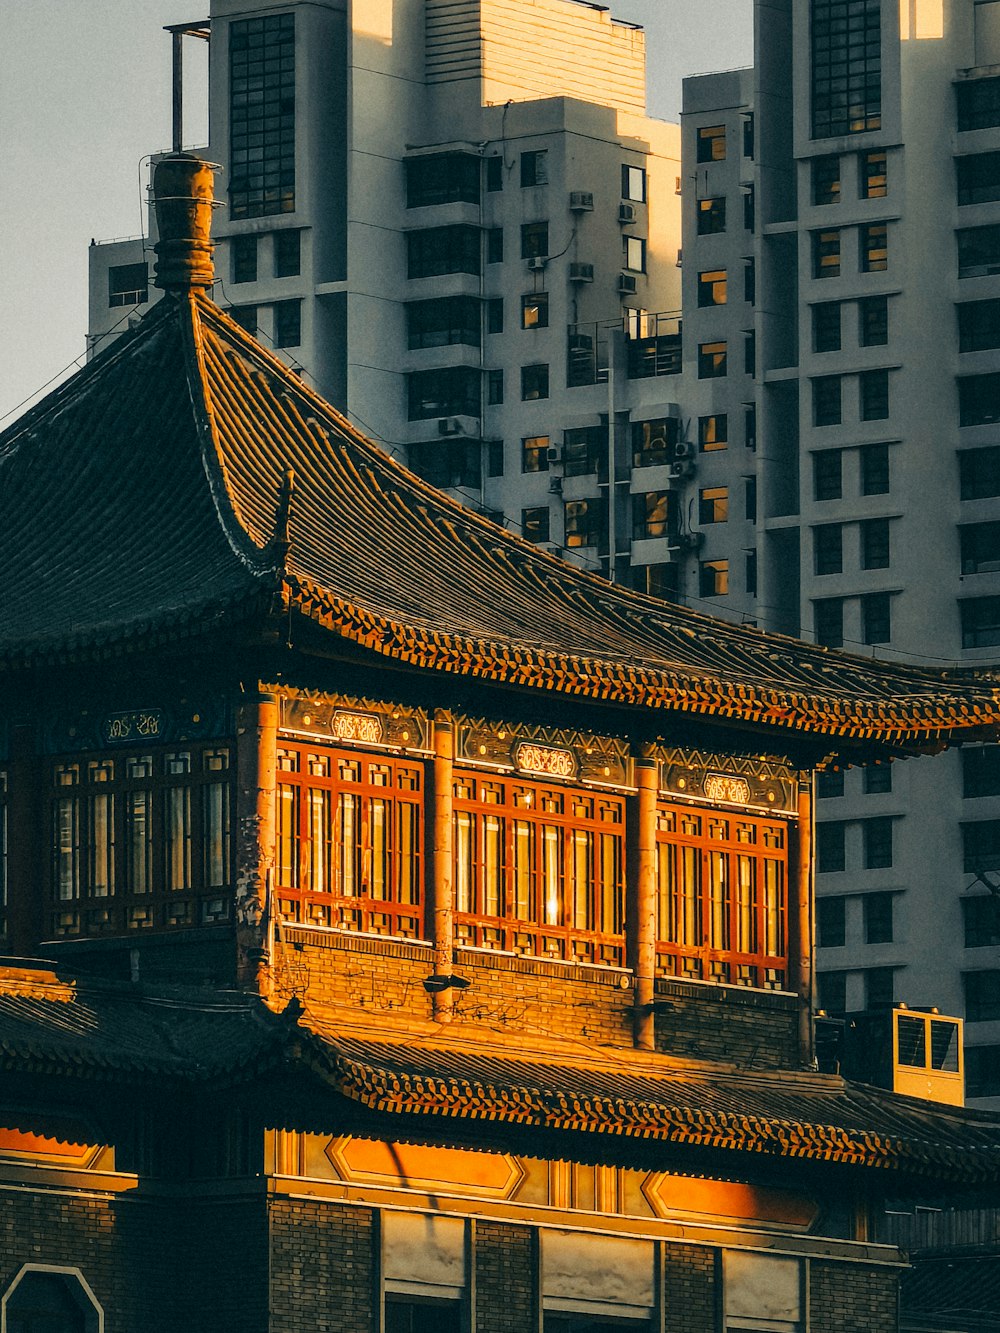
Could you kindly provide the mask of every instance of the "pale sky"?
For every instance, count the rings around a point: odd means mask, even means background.
[[[21,402],[67,376],[84,350],[87,302],[87,247],[92,237],[101,240],[140,234],[143,155],[170,146],[170,39],[162,26],[205,17],[206,0],[0,0],[0,413],[0,429],[16,418]],[[650,113],[673,120],[679,112],[682,76],[750,64],[752,57],[752,0],[618,0],[609,0],[613,15],[646,26]],[[206,139],[204,53],[200,43],[185,42],[186,144],[198,145]]]

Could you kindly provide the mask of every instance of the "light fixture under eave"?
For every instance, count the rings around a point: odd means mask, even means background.
[[[469,979],[452,974],[434,974],[423,980],[423,987],[428,993],[435,994],[453,988],[459,990],[464,990],[472,984]]]

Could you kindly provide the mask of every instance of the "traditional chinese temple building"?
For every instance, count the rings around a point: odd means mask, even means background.
[[[430,489],[366,439],[210,302],[209,171],[181,155],[159,165],[161,301],[138,327],[0,436],[0,787],[4,795],[5,949],[0,977],[0,1325],[6,1333],[196,1329],[358,1333],[722,1333],[729,1330],[828,1333],[895,1328],[901,1254],[878,1234],[881,1199],[976,1189],[1000,1180],[1000,1122],[813,1072],[811,771],[822,766],[883,763],[998,734],[997,680],[875,663],[721,622],[620,589],[556,559]]]

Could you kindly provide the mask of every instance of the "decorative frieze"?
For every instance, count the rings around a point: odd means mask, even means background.
[[[282,694],[279,728],[282,735],[309,738],[341,745],[351,745],[427,754],[433,750],[429,717],[425,711],[381,701],[319,695]]]

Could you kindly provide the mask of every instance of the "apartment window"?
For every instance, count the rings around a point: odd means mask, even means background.
[[[721,450],[727,448],[728,436],[728,418],[726,414],[715,414],[698,418],[698,433],[699,449],[703,452]]]
[[[873,1011],[891,1009],[894,1002],[894,968],[883,968],[867,969],[862,973],[866,1010]]]
[[[451,152],[407,159],[404,164],[406,176],[407,208],[434,206],[454,202],[478,204],[480,191],[480,158],[474,154]]]
[[[455,415],[478,417],[480,404],[480,376],[478,370],[470,367],[448,367],[410,373],[407,377],[408,393],[408,419],[412,421]]]
[[[862,629],[864,643],[871,645],[889,643],[891,638],[891,595],[887,593],[873,593],[861,597]]]
[[[727,376],[727,344],[724,340],[708,343],[700,344],[698,350],[698,379],[717,378]]]
[[[549,298],[548,293],[541,292],[521,296],[521,324],[523,329],[547,328],[549,323]]]
[[[846,867],[846,824],[842,821],[827,821],[816,824],[816,844],[817,872],[822,873],[835,873],[844,871]]]
[[[756,373],[756,334],[754,330],[744,332],[743,348],[744,346],[744,372],[748,375],[753,377]]]
[[[676,524],[670,524],[670,501],[672,492],[658,491],[633,495],[633,540],[640,540],[666,537],[671,527],[676,528]],[[676,506],[676,495],[673,500]]]
[[[819,1007],[826,1013],[839,1014],[846,1012],[847,1002],[847,972],[825,972],[817,975],[817,999]]]
[[[811,79],[812,135],[816,139],[880,129],[881,123],[881,0],[811,0]]]
[[[1000,152],[995,151],[956,158],[958,205],[963,206],[1000,200]]]
[[[889,446],[884,443],[863,446],[860,451],[861,471],[861,489],[863,495],[886,494],[890,489],[890,477]]]
[[[965,997],[965,1015],[967,1023],[1000,1020],[1000,970],[983,970],[963,973],[963,981]]]
[[[549,542],[550,524],[550,518],[548,506],[536,506],[522,509],[521,514],[521,523],[522,535],[528,540],[534,543]]]
[[[230,212],[233,219],[269,216],[295,210],[295,14],[287,13],[231,22],[229,29],[230,115]]]
[[[521,367],[521,401],[533,401],[549,398],[549,366],[545,364],[535,364]]]
[[[893,819],[885,817],[862,820],[864,859],[865,869],[878,869],[891,867],[893,863]]]
[[[963,575],[1000,571],[1000,522],[988,522],[983,524],[965,525],[960,527],[961,555],[961,571]]]
[[[258,274],[258,238],[256,234],[234,236],[230,242],[231,280],[234,285],[244,283],[256,282]]]
[[[888,298],[883,296],[862,298],[858,303],[859,325],[859,341],[862,346],[884,345],[888,343]]]
[[[827,302],[812,306],[813,351],[817,353],[835,352],[841,350],[841,304],[837,302]]]
[[[278,348],[298,347],[301,343],[301,300],[293,299],[274,303],[273,310],[274,346]]]
[[[676,598],[678,568],[676,564],[664,562],[655,564],[632,566],[632,586],[635,591],[662,600],[672,600]]]
[[[491,369],[486,372],[487,398],[487,405],[493,406],[504,404],[504,371],[500,369]]]
[[[816,900],[817,924],[817,945],[822,948],[832,948],[843,947],[846,941],[846,898],[842,896],[821,897]]]
[[[566,502],[564,519],[565,525],[565,546],[570,549],[599,545],[607,530],[606,506],[603,501],[595,499]]]
[[[813,528],[814,571],[817,576],[839,574],[843,569],[843,529],[841,524],[825,524]]]
[[[755,452],[757,443],[757,419],[756,404],[752,403],[746,405],[744,409],[744,447]]]
[[[421,349],[460,344],[479,347],[481,343],[479,302],[474,297],[456,296],[408,303],[406,308],[409,349]]]
[[[491,264],[504,262],[504,236],[502,227],[493,227],[486,230],[486,263]]]
[[[842,419],[841,390],[841,378],[837,376],[822,376],[812,380],[813,402],[813,424],[818,427],[840,424]]]
[[[727,304],[727,272],[724,268],[700,272],[698,276],[698,304],[701,308]]]
[[[548,227],[548,222],[535,222],[521,225],[521,258],[526,259],[545,257],[549,254]]]
[[[888,763],[869,766],[864,769],[863,788],[865,795],[890,793],[892,789],[892,768]]]
[[[749,476],[744,478],[744,496],[745,500],[744,515],[748,522],[757,523],[757,476]]]
[[[827,770],[817,774],[816,793],[818,799],[828,799],[842,797],[845,791],[845,774],[843,770]]]
[[[886,419],[889,415],[889,370],[873,370],[860,373],[859,377],[860,399],[860,417],[865,421]]]
[[[679,421],[675,418],[667,418],[633,423],[632,428],[632,442],[633,466],[637,467],[665,465],[671,461],[679,433]]]
[[[836,154],[813,159],[811,165],[812,203],[818,206],[839,203],[841,195],[841,182],[840,159]]]
[[[963,303],[957,306],[959,330],[959,352],[970,352],[1000,348],[1000,300],[983,300]]]
[[[550,438],[546,435],[523,438],[521,442],[521,473],[534,473],[545,472],[549,470],[548,453],[550,445]]]
[[[752,183],[742,187],[743,203],[743,224],[746,231],[753,233],[755,229],[755,189]]]
[[[284,229],[274,233],[273,246],[274,274],[275,278],[281,278],[299,275],[301,267],[301,231],[294,229]]]
[[[465,225],[456,225],[411,232],[407,234],[408,260],[407,278],[414,279],[459,272],[477,274],[480,270],[480,233],[477,228]]]
[[[487,475],[492,478],[504,476],[505,467],[504,452],[504,442],[500,440],[489,440],[487,444]]]
[[[602,451],[606,451],[608,439],[607,430],[603,425],[568,429],[564,432],[563,452],[564,476],[576,476],[589,475],[597,472]]]
[[[744,259],[744,301],[751,306],[756,305],[756,275],[755,260],[751,257]]]
[[[1000,744],[973,748],[962,749],[961,754],[963,770],[963,798],[975,798],[1000,795]]]
[[[995,373],[958,377],[960,426],[991,424],[1000,421],[1000,373]]]
[[[1000,597],[996,596],[983,597],[963,599],[959,604],[962,628],[962,645],[965,649],[1000,645]]]
[[[862,521],[861,526],[862,569],[876,569],[890,567],[890,523],[887,518]]]
[[[129,307],[146,303],[148,299],[148,270],[145,262],[131,264],[111,266],[108,271],[108,307]]]
[[[859,158],[859,194],[863,200],[887,196],[887,157],[885,149],[875,149],[861,154]]]
[[[729,590],[729,560],[713,560],[699,563],[699,595],[703,598],[727,595]]]
[[[726,129],[724,125],[715,126],[701,127],[697,130],[696,141],[696,157],[698,163],[705,163],[726,160]]]
[[[828,450],[813,455],[813,493],[815,502],[842,498],[842,454],[840,450]]]
[[[969,1099],[990,1097],[1000,1095],[1000,1046],[966,1046],[964,1063],[966,1087],[966,1094]]]
[[[723,196],[718,198],[702,199],[697,201],[697,235],[719,234],[726,232],[726,200]]]
[[[742,122],[742,151],[744,157],[753,160],[755,152],[755,120],[753,111],[744,114]]]
[[[812,233],[813,259],[813,276],[817,279],[833,278],[839,276],[841,271],[841,231],[835,228]]]
[[[227,312],[234,322],[251,335],[255,335],[258,327],[258,305],[242,305],[229,307]]]
[[[623,199],[636,202],[645,202],[647,185],[646,172],[644,168],[623,163],[621,171],[621,195]]]
[[[887,256],[887,224],[883,223],[865,224],[860,230],[860,246],[861,272],[885,271],[888,267]]]
[[[502,334],[504,330],[504,303],[503,298],[492,298],[486,301],[486,330],[488,334]]]
[[[963,229],[956,232],[958,253],[959,279],[986,275],[1000,271],[1000,225],[994,224],[987,226]]]
[[[839,648],[843,646],[843,598],[827,598],[814,601],[814,634],[816,642],[824,646]]]
[[[503,157],[499,155],[493,155],[485,160],[485,180],[487,192],[497,192],[503,189]]]
[[[960,824],[963,843],[963,870],[969,874],[977,874],[986,870],[1000,870],[1000,820],[985,820]]]
[[[699,493],[699,523],[703,525],[723,523],[728,520],[729,493],[727,487],[717,487],[702,488]]]
[[[964,933],[964,948],[994,947],[1000,944],[1000,899],[990,893],[961,899]]]
[[[625,269],[633,272],[646,273],[646,239],[637,237],[627,236],[623,239],[623,261]]]
[[[982,449],[962,451],[959,455],[960,497],[962,501],[993,497],[1000,494],[1000,446],[992,446]]]
[[[520,153],[520,183],[522,188],[534,187],[548,183],[548,155],[546,150],[535,150]]]
[[[1000,126],[1000,77],[968,79],[956,85],[958,131],[963,132]]]
[[[385,1301],[385,1312],[383,1333],[462,1333],[462,1304],[460,1300],[447,1301],[409,1298],[405,1296],[387,1293]]]
[[[757,596],[757,550],[750,550],[745,553],[745,591],[750,596]]]

